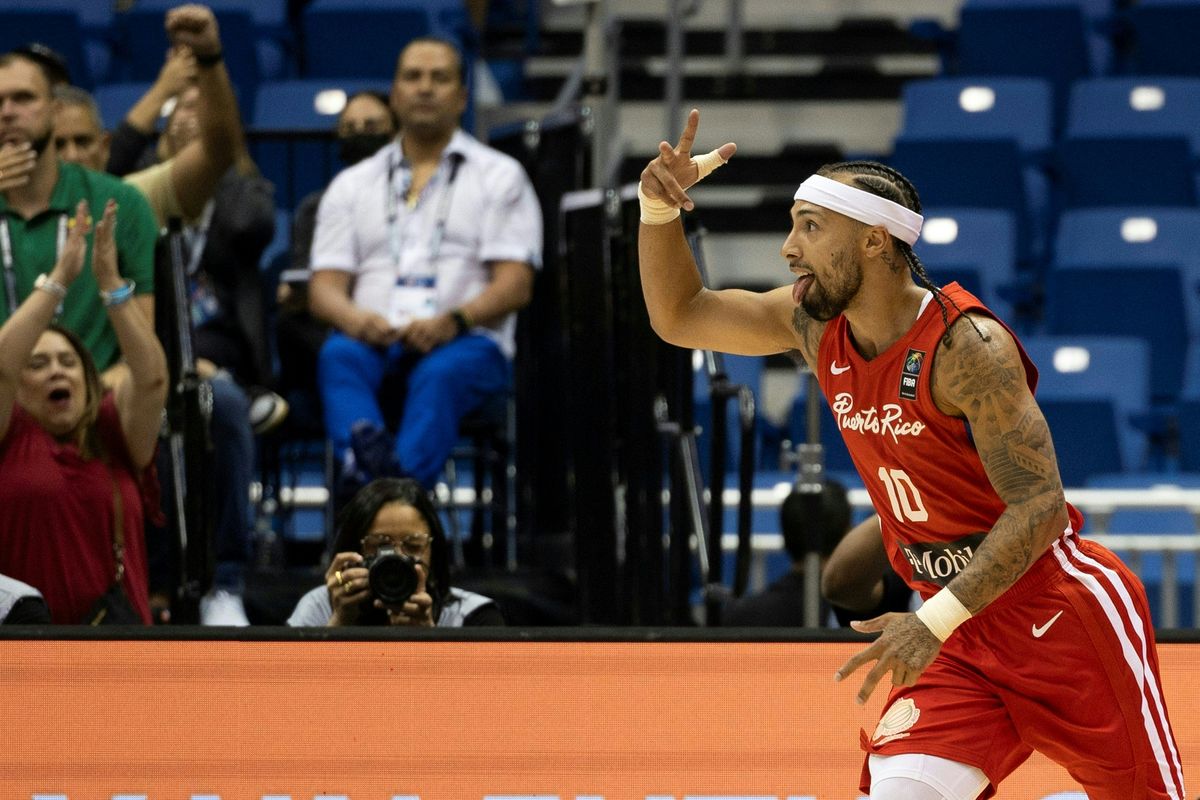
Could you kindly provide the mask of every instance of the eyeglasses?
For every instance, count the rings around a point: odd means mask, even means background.
[[[383,548],[388,547],[398,550],[408,555],[416,557],[422,555],[433,539],[429,534],[412,534],[401,539],[381,534],[370,534],[361,539],[360,543],[364,554],[371,555]]]

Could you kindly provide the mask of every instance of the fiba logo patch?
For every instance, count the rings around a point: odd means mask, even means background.
[[[913,400],[917,400],[917,388],[919,378],[927,352],[910,348],[905,358],[902,370],[899,389],[899,398]]]
[[[892,705],[880,720],[872,738],[872,745],[877,747],[892,741],[908,737],[908,731],[918,722],[921,713],[911,698],[905,698]]]

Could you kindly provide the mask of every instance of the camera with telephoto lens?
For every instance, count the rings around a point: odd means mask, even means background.
[[[381,547],[374,556],[366,557],[362,565],[368,569],[369,586],[375,597],[390,607],[401,607],[416,590],[418,585],[418,575],[416,567],[420,560],[398,551],[393,547]]]

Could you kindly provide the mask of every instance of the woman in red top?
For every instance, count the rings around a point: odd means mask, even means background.
[[[50,324],[60,303],[68,299],[70,287],[83,268],[91,222],[86,202],[80,203],[52,274],[39,276],[34,289],[0,329],[0,571],[36,587],[43,593],[55,623],[78,623],[113,582],[118,571],[114,549],[114,517],[119,511],[124,543],[124,574],[121,582],[134,610],[148,624],[149,618],[141,480],[154,455],[167,386],[166,358],[149,322],[131,300],[134,286],[119,276],[113,234],[117,206],[110,200],[94,232],[92,269],[128,369],[111,392],[103,393],[92,357],[72,332]]]

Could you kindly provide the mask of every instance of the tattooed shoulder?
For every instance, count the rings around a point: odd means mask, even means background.
[[[949,413],[971,417],[982,401],[997,394],[1009,397],[1026,385],[1023,364],[1017,347],[1012,337],[1002,325],[990,316],[972,314],[959,317],[951,327],[950,337],[939,345],[934,363],[934,396],[939,406]]]

